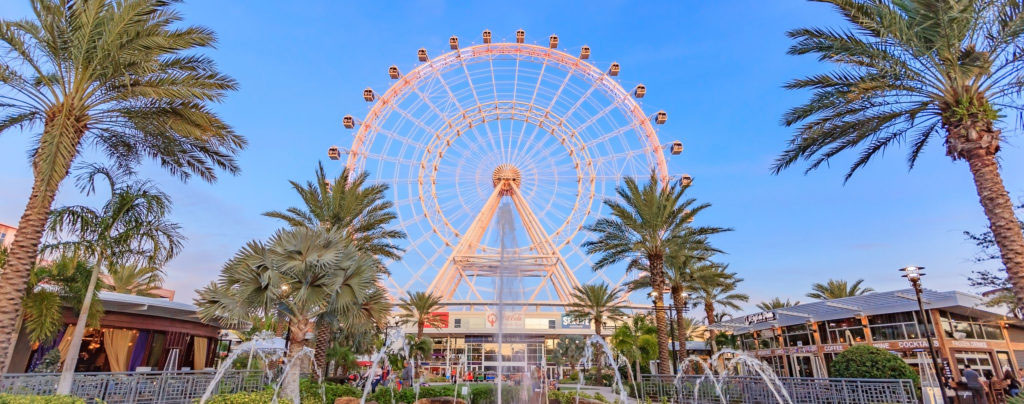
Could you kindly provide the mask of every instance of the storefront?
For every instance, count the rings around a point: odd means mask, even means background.
[[[189,369],[200,370],[213,366],[220,325],[202,322],[196,314],[197,308],[193,305],[161,299],[106,292],[100,292],[100,300],[105,312],[97,327],[86,328],[77,363],[77,372],[122,372],[142,370],[176,370]],[[77,324],[77,313],[66,307],[63,313],[65,323],[52,341],[41,343],[30,342],[23,329],[19,337],[9,370],[13,373],[37,371],[50,357],[58,357],[62,363],[71,345],[72,334]]]
[[[756,356],[774,369],[779,376],[802,377],[828,377],[828,368],[837,354],[854,345],[869,344],[896,354],[916,369],[933,366],[926,337],[930,335],[939,354],[944,373],[958,380],[965,365],[969,364],[989,378],[1006,368],[1017,369],[1024,365],[1024,334],[1020,321],[1005,316],[983,305],[983,298],[960,292],[925,291],[923,295],[926,317],[919,312],[912,290],[873,293],[854,297],[809,303],[750,315],[719,323],[711,328],[736,334],[742,348]]]

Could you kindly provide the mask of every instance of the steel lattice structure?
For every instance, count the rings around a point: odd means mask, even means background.
[[[590,236],[581,230],[586,223],[606,211],[601,200],[614,196],[614,189],[624,176],[645,177],[653,170],[664,183],[670,180],[664,152],[680,153],[682,144],[661,145],[654,126],[667,120],[663,111],[647,115],[637,101],[647,92],[642,84],[627,92],[614,77],[620,72],[618,63],[603,71],[587,61],[591,50],[585,45],[578,57],[557,49],[557,37],[551,36],[547,47],[524,43],[525,32],[517,32],[517,42],[491,43],[489,31],[485,31],[483,44],[460,48],[456,36],[449,42],[453,50],[431,59],[423,48],[418,51],[419,65],[404,75],[393,65],[387,73],[394,82],[382,95],[366,88],[363,99],[373,104],[363,120],[345,116],[344,127],[357,130],[349,149],[330,148],[331,159],[344,159],[347,169],[369,171],[372,178],[389,183],[402,228],[410,235],[403,261],[387,263],[392,273],[389,286],[397,296],[411,290],[430,290],[442,295],[452,306],[465,301],[467,307],[493,299],[494,288],[482,280],[514,271],[513,275],[525,279],[523,297],[534,303],[565,302],[578,278],[620,284],[625,277],[621,274],[593,273],[590,260],[578,246]],[[519,217],[519,243],[511,252],[514,269],[497,265],[498,250],[492,224],[498,205],[510,202]]]

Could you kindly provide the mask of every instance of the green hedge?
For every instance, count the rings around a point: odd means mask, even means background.
[[[561,391],[548,391],[548,398],[557,400],[561,404],[576,404],[577,400],[577,392],[574,390],[565,390]],[[605,397],[598,393],[588,394],[581,391],[578,395],[579,398],[586,399],[593,399],[605,403],[609,402]]]
[[[372,396],[367,398],[367,402],[374,401],[380,404],[394,404],[398,403],[411,404],[416,400],[416,394],[413,388],[404,388],[400,391],[395,391],[391,388],[379,388]],[[461,393],[463,387],[469,387],[469,399],[474,404],[491,404],[496,403],[496,386],[490,383],[482,384],[463,384],[459,383],[457,398],[466,399]],[[439,385],[435,386],[421,386],[418,398],[451,397],[455,394],[455,385]],[[508,385],[503,385],[502,390],[503,402],[515,402],[521,391],[518,386]]]
[[[829,376],[836,378],[898,379],[904,379],[913,380],[915,386],[920,387],[919,375],[907,363],[897,356],[885,350],[868,345],[858,345],[849,348],[837,355],[829,367]]]
[[[215,395],[208,400],[206,404],[262,404],[271,402],[274,394],[273,390],[269,389],[262,391]],[[278,404],[290,404],[289,400],[279,397]]]
[[[14,395],[0,394],[0,404],[85,404],[84,400],[76,397],[68,396],[48,396],[26,395]]]

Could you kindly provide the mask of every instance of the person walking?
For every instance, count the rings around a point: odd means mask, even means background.
[[[978,372],[971,368],[970,364],[965,364],[964,370],[962,374],[968,388],[972,393],[975,403],[986,404],[988,403],[984,385],[982,382],[982,377]]]
[[[1003,370],[1003,378],[1006,385],[1005,391],[1007,395],[1013,397],[1017,396],[1020,392],[1021,388],[1021,383],[1012,370],[1008,365]]]
[[[410,387],[413,385],[414,371],[410,361],[406,361],[405,366],[402,371],[401,376],[401,387]]]

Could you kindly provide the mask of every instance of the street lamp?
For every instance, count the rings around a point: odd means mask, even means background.
[[[673,317],[674,307],[671,302],[666,306],[662,306],[662,309],[666,311],[669,323],[670,345],[676,345],[677,341],[676,340],[675,321]],[[677,354],[678,346],[675,350],[670,348],[672,363],[673,375],[677,370],[678,367],[677,362]],[[652,291],[649,295],[656,300],[659,299],[660,292],[656,291]],[[656,306],[655,310],[657,310]]]
[[[928,325],[923,329],[926,339],[940,391],[942,395],[944,404],[948,399],[945,390],[945,386],[947,382],[939,362],[937,353],[934,348],[931,332],[934,328],[934,324],[928,324],[929,317],[924,310],[922,298],[921,277],[926,274],[920,271],[925,267],[913,266],[909,266],[900,269],[904,274],[900,276],[907,278],[911,284],[915,292],[920,314],[922,319]]]

